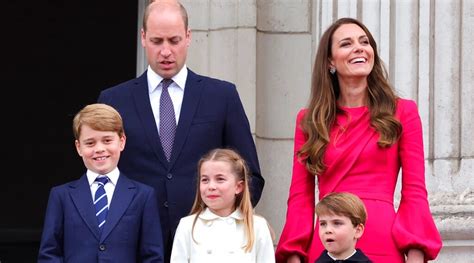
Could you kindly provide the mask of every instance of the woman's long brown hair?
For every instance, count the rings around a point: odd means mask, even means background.
[[[371,117],[370,123],[380,135],[378,142],[379,147],[388,147],[395,143],[400,137],[402,127],[399,121],[394,117],[397,98],[389,82],[387,72],[378,54],[376,42],[367,28],[358,20],[351,18],[341,18],[336,21],[325,31],[320,40],[314,64],[312,77],[311,94],[308,110],[301,123],[301,127],[307,136],[307,140],[297,154],[300,159],[305,162],[307,170],[315,175],[319,174],[326,169],[323,159],[327,146],[330,140],[329,133],[331,128],[335,121],[337,112],[337,99],[340,94],[340,89],[336,73],[333,76],[329,71],[329,60],[332,56],[331,48],[332,46],[332,37],[335,31],[343,24],[356,24],[364,30],[374,51],[374,66],[367,78],[368,88],[368,100],[367,102]]]

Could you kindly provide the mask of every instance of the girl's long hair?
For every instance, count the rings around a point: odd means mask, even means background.
[[[358,20],[351,18],[341,18],[336,21],[325,31],[320,40],[313,68],[311,88],[311,93],[308,110],[302,120],[301,127],[307,137],[306,141],[297,153],[300,160],[304,161],[308,171],[315,175],[321,174],[326,168],[323,159],[327,146],[330,140],[330,130],[335,121],[337,112],[337,99],[340,94],[340,90],[337,75],[329,73],[329,60],[332,56],[331,48],[332,46],[332,37],[335,31],[343,24],[355,24],[364,30],[374,51],[374,66],[367,78],[368,88],[368,100],[367,102],[370,113],[370,123],[380,135],[378,142],[379,147],[388,147],[395,143],[400,137],[402,127],[400,123],[394,116],[396,108],[397,97],[394,92],[388,80],[388,74],[378,54],[376,42],[367,28]]]
[[[202,199],[200,192],[201,168],[204,163],[210,161],[220,161],[228,163],[231,167],[231,171],[236,177],[237,182],[242,181],[243,191],[236,196],[234,205],[234,209],[240,209],[243,215],[243,220],[245,236],[247,239],[247,244],[243,247],[245,252],[250,252],[255,242],[253,222],[253,208],[251,202],[250,192],[249,188],[250,182],[249,170],[245,161],[236,151],[229,149],[222,149],[218,148],[211,151],[202,157],[198,163],[197,172],[198,170],[198,176],[196,184],[196,193],[194,203],[192,208],[190,214],[195,214],[195,216],[192,227],[192,235],[193,241],[197,243],[194,234],[195,225],[199,214],[205,210],[207,206]]]

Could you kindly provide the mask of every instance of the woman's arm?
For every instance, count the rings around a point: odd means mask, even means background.
[[[402,125],[402,133],[398,143],[398,151],[402,172],[402,184],[400,205],[397,211],[397,215],[392,230],[393,236],[399,248],[405,252],[409,251],[409,258],[415,258],[418,253],[414,253],[418,250],[422,256],[427,257],[423,260],[431,260],[437,257],[442,245],[441,238],[433,219],[427,197],[427,190],[425,184],[425,166],[421,119],[419,115],[417,107],[414,101],[410,100],[399,99],[397,107],[397,115]]]
[[[407,254],[407,259],[406,263],[424,263],[424,255],[422,251],[418,249],[410,249]]]
[[[306,113],[306,110],[302,110],[298,113],[295,130],[292,178],[289,193],[286,220],[276,251],[276,262],[281,263],[286,263],[289,258],[296,254],[303,256],[307,254],[306,250],[311,239],[314,229],[315,184],[316,177],[308,172],[304,163],[298,158],[297,154],[306,140],[306,136],[300,126],[301,121]]]
[[[292,255],[288,258],[287,263],[301,263],[301,259],[300,258],[297,254],[294,254]]]

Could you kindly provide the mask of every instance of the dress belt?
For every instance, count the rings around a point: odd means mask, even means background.
[[[350,192],[358,196],[359,198],[364,199],[369,199],[382,201],[387,202],[393,205],[393,195],[392,195],[388,193],[366,192],[362,192],[358,191],[357,192],[348,190],[339,191],[341,190],[337,190],[334,192]],[[327,194],[323,194],[325,195],[320,194],[319,196],[320,200]]]
[[[393,205],[393,195],[386,193],[379,193],[361,192],[363,193],[360,192],[356,193],[355,193],[359,198],[364,199],[370,199],[384,201],[389,203]]]

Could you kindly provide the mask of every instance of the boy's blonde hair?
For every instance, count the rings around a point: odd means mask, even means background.
[[[351,221],[354,227],[358,226],[360,224],[365,225],[367,217],[367,212],[363,202],[360,198],[353,194],[346,192],[334,192],[327,195],[318,202],[315,209],[317,216],[333,214],[348,217]]]
[[[124,134],[123,122],[119,113],[112,107],[108,105],[100,103],[94,103],[86,106],[76,114],[73,120],[73,131],[75,139],[79,140],[81,133],[82,128],[85,124],[94,130],[103,131],[109,131],[116,132],[121,138]]]
[[[234,205],[234,209],[240,208],[244,218],[243,220],[245,231],[245,235],[247,238],[247,243],[244,247],[245,252],[250,252],[255,241],[253,223],[253,208],[251,202],[250,192],[249,188],[250,182],[249,169],[244,159],[234,150],[217,148],[217,149],[212,150],[205,155],[199,160],[197,168],[198,176],[196,184],[196,194],[193,206],[190,214],[195,214],[196,216],[193,223],[192,230],[194,243],[195,242],[194,233],[194,228],[199,214],[204,211],[207,206],[202,199],[200,194],[200,190],[201,168],[204,162],[211,161],[220,161],[228,163],[231,167],[231,171],[236,177],[237,182],[242,181],[243,191],[236,196]]]

